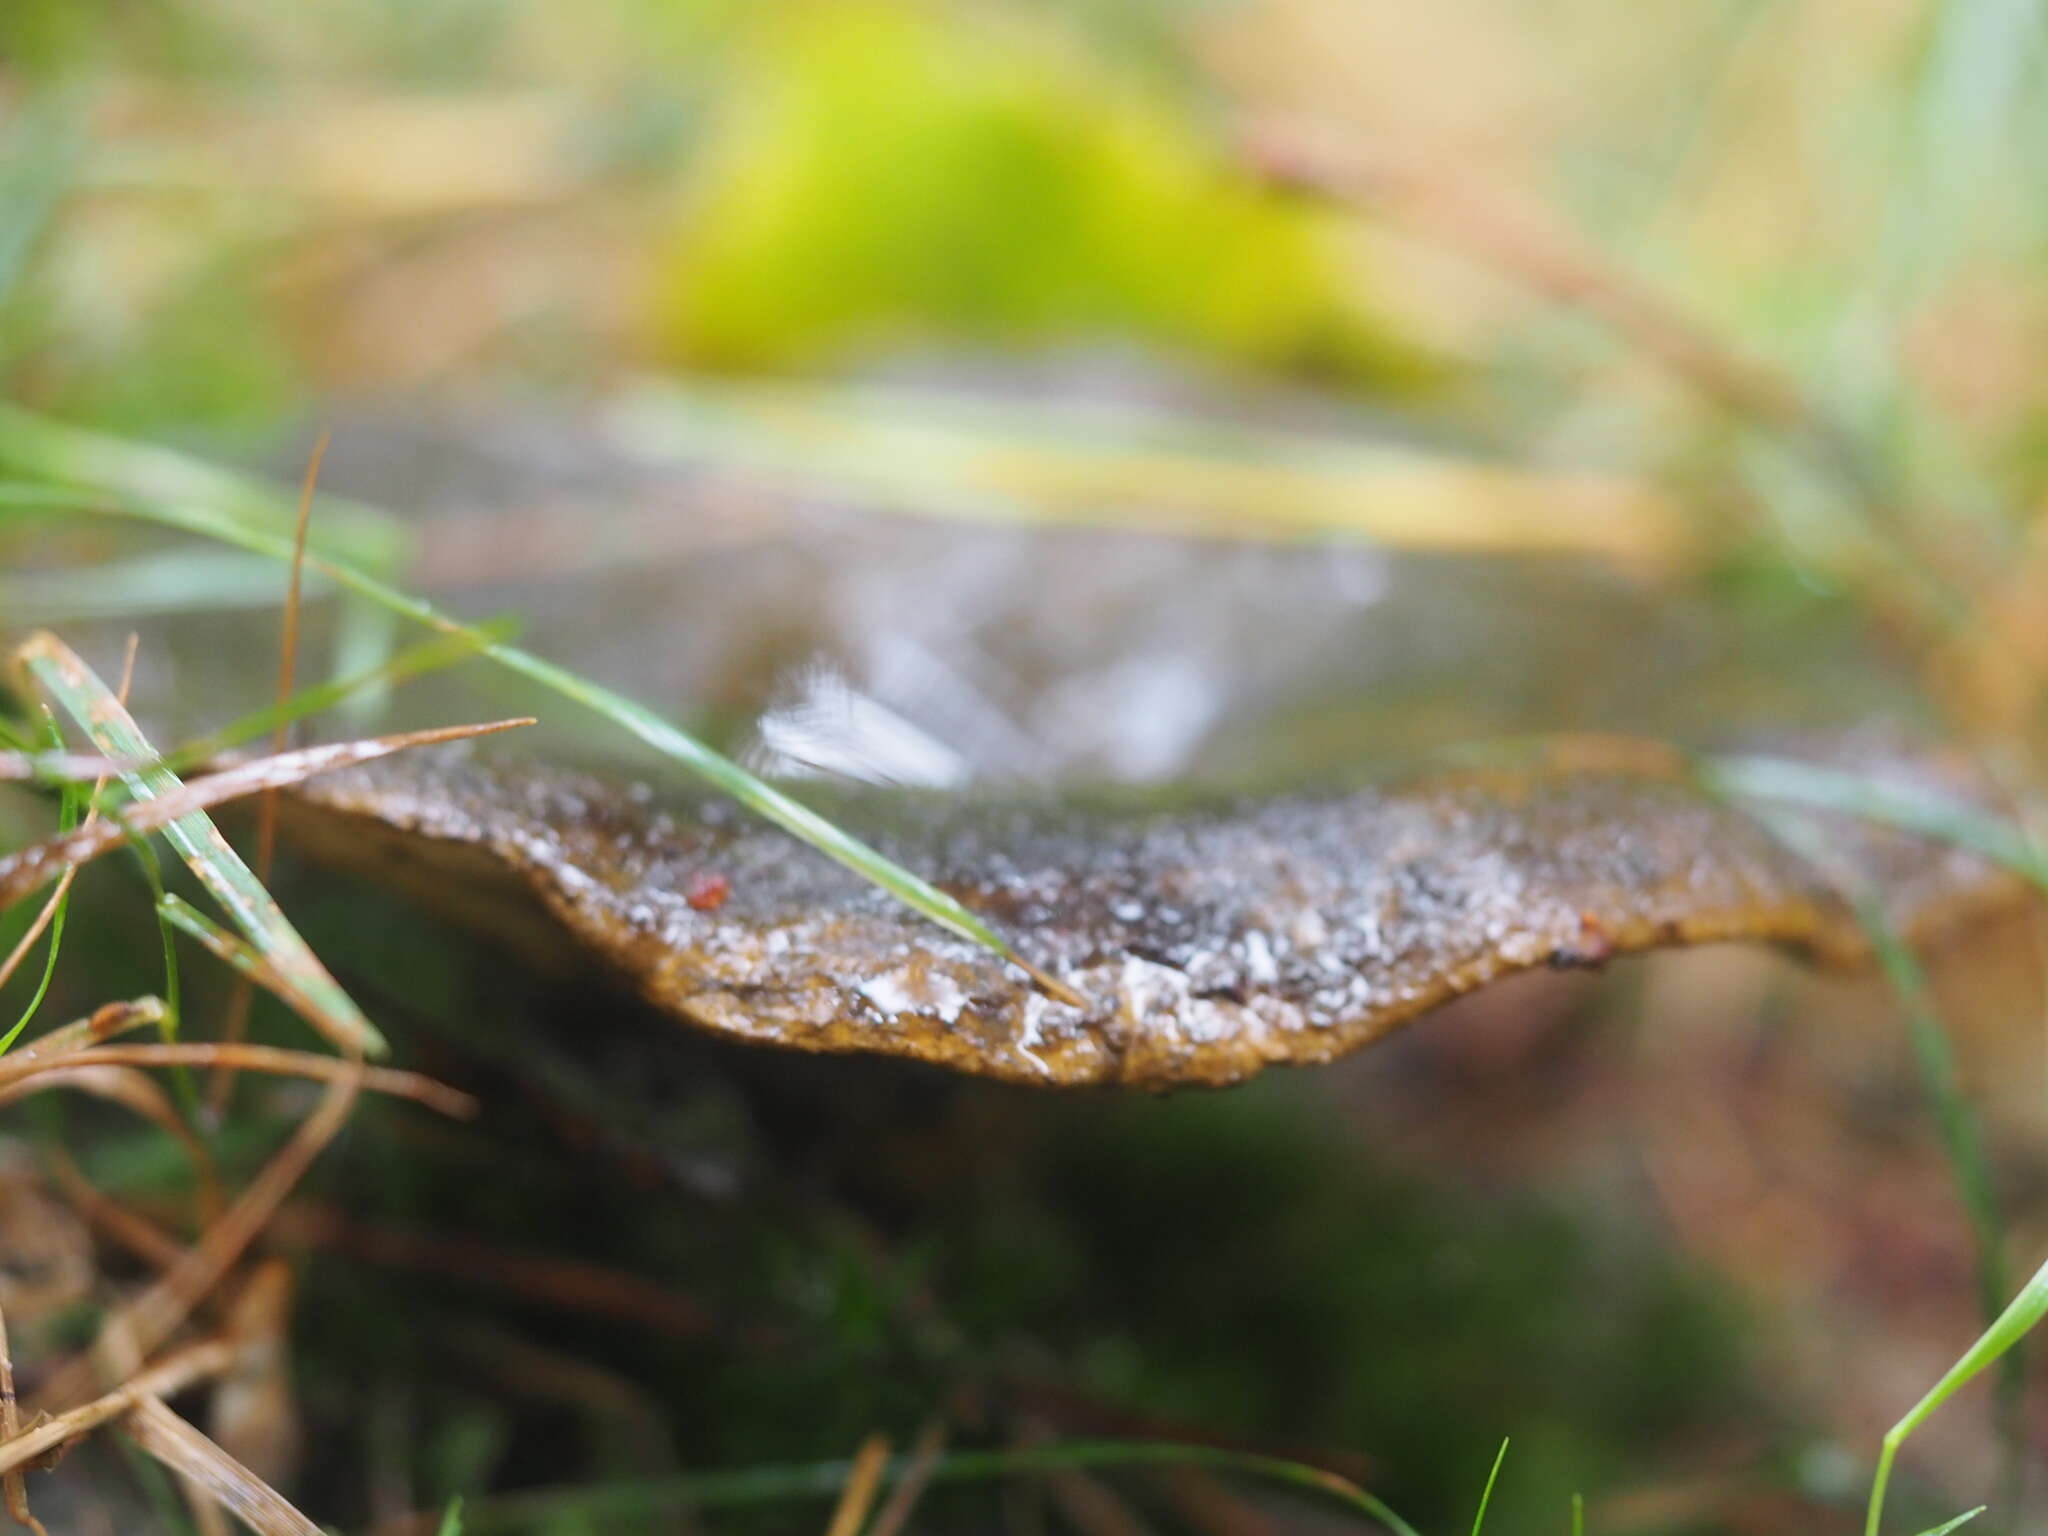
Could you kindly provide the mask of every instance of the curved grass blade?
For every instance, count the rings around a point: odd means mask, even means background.
[[[1509,1447],[1509,1440],[1504,1438],[1494,1460],[1482,1494],[1472,1527],[1472,1536],[1481,1536],[1485,1520],[1499,1475]]]
[[[1081,1002],[1067,988],[1032,965],[961,903],[637,702],[512,645],[489,639],[473,628],[356,567],[309,552],[306,564],[360,595],[441,632],[471,640],[482,655],[613,722],[751,810],[884,889],[928,919],[1020,966],[1050,995],[1075,1006]],[[293,554],[290,540],[190,506],[71,498],[47,487],[0,485],[0,513],[63,510],[121,517],[174,528],[284,560]]]
[[[60,884],[15,950],[0,962],[0,983],[4,983],[29,947],[46,927],[49,934],[44,963],[37,987],[20,1016],[0,1037],[0,1055],[10,1049],[39,1012],[51,986],[62,947],[69,907],[69,880]],[[59,834],[68,833],[89,815],[86,808],[92,795],[79,783],[64,786],[59,821]],[[62,736],[54,720],[45,713],[44,720],[53,749],[62,749]],[[105,767],[95,776],[103,782]]]
[[[150,505],[198,503],[217,508],[241,525],[256,529],[272,527],[289,533],[295,518],[295,497],[263,482],[170,450],[60,423],[0,401],[0,464],[15,474],[55,486],[117,496]],[[316,498],[312,546],[374,571],[394,571],[403,564],[411,543],[403,523],[390,513],[370,505],[323,493]]]
[[[278,598],[273,563],[245,552],[205,549],[177,549],[94,565],[32,571],[0,579],[0,606],[23,625],[117,619],[131,622],[140,617],[183,613],[274,609]]]
[[[2048,1312],[2048,1263],[2044,1263],[1987,1329],[1900,1420],[1884,1436],[1867,1509],[1865,1536],[1879,1536],[1885,1496],[1895,1457],[1906,1439],[1953,1395],[1988,1366],[2010,1353]],[[1975,1515],[1974,1511],[1938,1529],[1945,1532]]]
[[[1703,759],[1697,768],[1705,785],[1724,795],[1781,802],[1850,815],[1961,848],[2003,867],[2048,893],[2048,859],[2023,832],[2008,821],[1951,796],[1913,786],[1879,783],[1858,775],[1803,762],[1764,756],[1734,756]]]
[[[326,711],[367,689],[388,687],[459,663],[478,654],[478,643],[473,637],[436,635],[398,652],[380,664],[328,682],[302,688],[285,701],[247,713],[201,737],[189,740],[164,756],[164,765],[180,773],[288,724]],[[510,618],[500,618],[475,626],[475,633],[494,641],[510,638],[517,626]]]
[[[576,1519],[627,1518],[683,1500],[699,1510],[837,1497],[853,1469],[849,1460],[766,1466],[647,1481],[517,1494],[470,1506],[465,1520],[471,1534],[528,1529]],[[1205,1446],[1165,1442],[1081,1441],[1019,1450],[958,1452],[945,1456],[928,1472],[932,1482],[969,1482],[1050,1472],[1187,1465],[1254,1478],[1309,1493],[1331,1502],[1399,1536],[1419,1536],[1412,1526],[1376,1496],[1336,1473],[1284,1459]],[[892,1485],[913,1471],[915,1454],[893,1458],[884,1470],[882,1482]]]
[[[1931,984],[1916,955],[1891,924],[1879,903],[1863,890],[1845,891],[1903,1013],[1918,1072],[1932,1104],[1959,1201],[1972,1231],[1980,1304],[1985,1319],[1995,1318],[2010,1286],[2005,1227],[1999,1209],[1983,1130],[1962,1088],[1952,1042],[1934,1001]],[[1779,838],[1823,870],[1830,867],[1829,852],[1816,827],[1774,806],[1759,809],[1760,820]],[[2025,1383],[2022,1356],[2013,1352],[2002,1361],[1998,1414],[2002,1434],[2016,1454],[2021,1444],[2020,1416]]]

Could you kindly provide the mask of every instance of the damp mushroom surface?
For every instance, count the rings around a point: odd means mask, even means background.
[[[1669,946],[1745,940],[1783,944],[1825,965],[1856,966],[1870,957],[1853,902],[1872,895],[1894,930],[1924,944],[2023,896],[2017,882],[1969,854],[1844,818],[1824,818],[1825,870],[1749,814],[1676,771],[1558,761],[1431,773],[1383,787],[1141,809],[864,791],[832,803],[843,823],[983,916],[1083,1004],[1061,1001],[997,955],[934,927],[879,889],[719,801],[679,803],[586,773],[444,753],[335,774],[292,793],[285,829],[311,855],[429,895],[437,907],[528,943],[571,945],[599,956],[663,1011],[718,1036],[805,1050],[905,1057],[980,1076],[1045,1086],[1231,1084],[1274,1064],[1324,1062],[1362,1047],[1437,1005],[1517,970],[1600,965],[1612,956]]]

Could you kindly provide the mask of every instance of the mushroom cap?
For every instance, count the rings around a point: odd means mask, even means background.
[[[1826,817],[1827,871],[1782,843],[1753,815],[1701,789],[1667,748],[1609,742],[1558,746],[1492,768],[1437,771],[1384,787],[1152,807],[881,791],[843,795],[829,809],[847,827],[979,912],[1085,1004],[1062,1003],[1000,957],[929,923],[882,890],[722,801],[666,804],[645,788],[548,767],[429,753],[334,775],[292,791],[285,829],[315,856],[426,891],[437,907],[533,945],[570,944],[602,957],[659,1008],[700,1029],[753,1043],[909,1058],[976,1075],[1053,1087],[1111,1083],[1146,1088],[1239,1082],[1271,1064],[1331,1061],[1493,978],[1536,967],[1597,965],[1624,952],[1732,940],[1773,941],[1835,966],[1867,961],[1870,947],[1848,895],[1873,892],[1895,930],[1921,943],[2027,897],[2017,881],[1968,854],[1846,819]],[[1926,782],[1925,764],[1855,765]]]

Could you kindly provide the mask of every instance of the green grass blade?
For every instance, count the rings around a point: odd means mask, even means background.
[[[383,1054],[387,1047],[378,1033],[318,959],[204,811],[195,811],[166,825],[164,835],[259,952],[302,990],[339,1042],[371,1054]],[[22,648],[23,660],[40,685],[77,720],[97,748],[111,756],[144,763],[120,775],[130,794],[138,800],[152,799],[180,788],[178,777],[155,760],[155,751],[110,689],[78,658],[53,637],[39,633]]]
[[[281,980],[251,944],[230,932],[197,908],[174,893],[169,893],[157,900],[156,909],[161,920],[187,934],[242,975],[261,985],[274,986]],[[288,1001],[299,1007],[299,1000],[289,996],[289,984],[284,984]]]
[[[2048,861],[2027,836],[2009,822],[1954,797],[1908,785],[1877,783],[1855,774],[1788,759],[1748,756],[1704,759],[1699,775],[1709,788],[1724,795],[1774,801],[1851,815],[1964,849],[2005,868],[2048,893]]]
[[[1972,1521],[1984,1512],[1987,1506],[1979,1505],[1937,1526],[1922,1532],[1918,1536],[1945,1536]]]
[[[59,897],[48,931],[44,964],[36,987],[24,1010],[0,1038],[0,1054],[4,1054],[12,1047],[40,1010],[52,983],[63,941],[69,902],[69,892]]]
[[[38,1013],[49,991],[62,947],[69,905],[69,890],[58,896],[50,921],[43,969],[34,992],[22,1013],[0,1038],[0,1055],[10,1049]],[[83,819],[89,792],[83,785],[67,784],[63,791],[59,822],[59,831],[70,831]],[[51,747],[59,751],[65,744],[54,720],[45,715]]]
[[[463,1500],[460,1496],[450,1499],[438,1528],[438,1536],[463,1536],[464,1527],[463,1516]]]
[[[843,1486],[852,1465],[850,1461],[774,1465],[656,1480],[514,1494],[472,1506],[466,1522],[471,1533],[522,1530],[564,1520],[627,1519],[683,1501],[699,1510],[835,1497]],[[1203,1446],[1153,1442],[1082,1441],[1013,1451],[959,1452],[943,1458],[931,1472],[932,1482],[964,1482],[1065,1471],[1171,1466],[1189,1466],[1250,1477],[1304,1491],[1333,1502],[1399,1536],[1419,1536],[1412,1526],[1375,1496],[1335,1473],[1282,1459]],[[893,1484],[908,1472],[914,1457],[893,1458],[884,1473],[884,1484]]]
[[[181,974],[173,931],[160,909],[168,898],[161,863],[154,849],[145,838],[131,839],[131,845],[150,891],[157,921],[165,971],[164,1016],[159,1030],[166,1041],[175,1040],[181,1018]]]
[[[47,625],[90,619],[132,619],[150,615],[275,608],[280,598],[274,563],[246,552],[190,548],[165,551],[87,566],[39,570],[0,580],[0,607],[19,625]],[[325,584],[316,584],[307,595],[320,596]]]
[[[514,646],[497,641],[362,570],[324,556],[308,554],[307,564],[358,594],[441,632],[472,641],[480,654],[613,722],[743,805],[886,890],[929,920],[1014,962],[1024,964],[1007,942],[951,897],[635,701]],[[0,485],[0,512],[82,511],[151,522],[288,561],[293,553],[289,539],[238,523],[217,513],[187,506],[70,499],[48,488]]]
[[[1482,1531],[1494,1489],[1509,1447],[1509,1440],[1504,1438],[1498,1450],[1485,1484],[1472,1527],[1472,1536],[1482,1536]]]
[[[147,504],[198,504],[208,506],[246,527],[290,534],[296,520],[296,497],[259,480],[219,468],[174,451],[69,426],[0,401],[0,468],[32,481],[100,493]],[[315,499],[310,546],[372,571],[391,572],[402,566],[411,542],[401,521],[385,510],[323,493]]]
[[[1987,1320],[1996,1316],[2010,1286],[2005,1232],[1981,1126],[1962,1089],[1951,1040],[1935,1004],[1930,983],[1916,956],[1867,892],[1846,893],[1903,1013],[1916,1065],[1932,1105],[1958,1195],[1973,1234],[1980,1304]],[[1821,869],[1830,867],[1827,847],[1814,825],[1768,806],[1759,811],[1759,819],[1781,841]],[[2004,1364],[2000,1408],[2008,1433],[2015,1433],[2023,1384],[2022,1359],[2015,1353]],[[1854,811],[1849,807],[1828,805],[1829,809]]]
[[[1847,773],[1788,760],[1761,758],[1722,758],[1701,765],[1702,783],[1715,794],[1781,802],[1860,817],[1965,849],[2009,869],[2048,891],[2048,866],[2019,829],[1952,798],[1905,787],[1879,785]],[[2009,1288],[2002,1230],[1982,1131],[1960,1087],[1952,1044],[1936,1009],[1928,979],[1916,956],[1866,892],[1846,893],[1904,1013],[1917,1064],[1934,1106],[1956,1182],[1978,1246],[1980,1288],[1986,1317],[1994,1316]],[[1751,808],[1774,836],[1820,869],[1830,868],[1830,854],[1816,826],[1768,805]]]
[[[471,636],[435,636],[408,648],[380,664],[346,677],[301,689],[284,702],[250,712],[213,731],[185,743],[164,757],[165,766],[181,773],[246,742],[268,735],[280,727],[325,711],[366,689],[385,687],[462,662],[478,654],[477,642]],[[493,640],[506,638],[516,626],[507,618],[476,626],[477,633]]]
[[[1936,1008],[1925,968],[1872,902],[1858,904],[1859,918],[1876,947],[1882,969],[1904,1010],[1918,1068],[1934,1102],[1942,1138],[1954,1168],[1981,1256],[1979,1287],[1986,1317],[1995,1316],[2009,1288],[2003,1224],[1998,1214],[1988,1154],[1979,1123],[1962,1090],[1952,1044]]]
[[[2007,1356],[2048,1313],[2048,1263],[2044,1263],[1986,1330],[1884,1437],[1867,1510],[1866,1536],[1879,1536],[1885,1495],[1894,1458],[1906,1439],[1953,1395],[1988,1366]],[[1946,1531],[1970,1515],[1941,1528]]]
[[[1980,1125],[1960,1088],[1952,1046],[1919,961],[1867,893],[1850,892],[1859,920],[1905,1013],[1916,1062],[1932,1099],[1951,1168],[1977,1246],[1979,1290],[1990,1325],[1978,1341],[1884,1438],[1867,1511],[1866,1536],[1878,1536],[1886,1488],[1898,1447],[1953,1392],[1995,1361],[2002,1366],[2001,1408],[2009,1435],[2016,1432],[2023,1387],[2018,1344],[2048,1308],[2048,1264],[2002,1312],[1997,1309],[2008,1288],[2004,1233]],[[1783,801],[1862,817],[1978,853],[2041,885],[2040,860],[2019,830],[1947,797],[1874,784],[1847,774],[1781,759],[1720,759],[1704,766],[1702,778],[1713,791]],[[1815,826],[1765,806],[1759,818],[1780,840],[1825,870],[1829,853]],[[1938,1528],[1947,1532],[1975,1517],[1973,1510]]]

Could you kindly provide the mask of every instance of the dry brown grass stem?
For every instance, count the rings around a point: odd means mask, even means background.
[[[11,1354],[3,1313],[0,1313],[0,1439],[11,1441],[19,1432],[19,1407],[16,1391]],[[4,1505],[11,1519],[39,1536],[48,1536],[47,1531],[31,1512],[27,1498],[24,1475],[19,1468],[8,1470],[0,1480],[0,1494],[4,1494]]]
[[[333,1081],[311,1115],[191,1250],[136,1299],[102,1325],[96,1351],[107,1345],[143,1356],[165,1339],[218,1283],[262,1231],[313,1160],[347,1121],[366,1075],[361,1061],[350,1061],[351,1071]],[[100,1365],[91,1352],[56,1370],[40,1397],[55,1406],[75,1401],[90,1392]]]
[[[185,1347],[100,1396],[39,1423],[0,1442],[0,1473],[10,1473],[44,1460],[87,1433],[130,1412],[143,1399],[173,1396],[201,1381],[220,1375],[232,1366],[239,1345],[224,1335]]]
[[[159,1396],[143,1396],[124,1419],[124,1429],[139,1447],[231,1512],[259,1536],[322,1536],[321,1529],[265,1482],[206,1435],[165,1406]]]
[[[868,1436],[856,1454],[825,1532],[825,1536],[859,1536],[887,1466],[890,1447],[887,1437],[878,1433]]]
[[[32,1064],[48,1065],[118,1034],[147,1025],[160,1024],[165,1017],[165,1006],[159,998],[146,996],[103,1005],[91,1015],[50,1030],[0,1059],[10,1072],[19,1073]]]
[[[933,1415],[920,1429],[912,1446],[907,1466],[869,1528],[866,1536],[901,1536],[930,1482],[943,1455],[946,1443],[946,1424],[943,1416]]]
[[[282,618],[275,702],[281,709],[288,703],[294,688],[302,606],[306,544],[315,490],[330,434],[322,428],[311,451],[302,483],[294,530],[293,551]],[[274,861],[277,812],[277,790],[273,786],[261,792],[254,869],[257,879],[267,884]],[[255,981],[247,975],[237,975],[224,1013],[222,1037],[229,1044],[239,1043],[245,1036]],[[210,1113],[217,1118],[225,1108],[235,1076],[234,1068],[224,1065],[216,1069],[209,1080],[207,1103]],[[284,753],[289,744],[290,726],[281,719],[271,738],[272,754]]]
[[[89,1047],[52,1063],[29,1063],[26,1070],[16,1070],[12,1058],[0,1058],[0,1107],[19,1098],[24,1087],[32,1089],[40,1075],[106,1066],[151,1067],[180,1065],[222,1067],[331,1082],[359,1077],[363,1089],[412,1100],[456,1119],[474,1115],[477,1104],[471,1096],[416,1072],[372,1067],[357,1068],[346,1059],[268,1046],[194,1042],[184,1043]]]
[[[125,1107],[172,1138],[187,1158],[199,1189],[202,1212],[217,1213],[222,1203],[218,1174],[211,1153],[161,1087],[132,1064],[122,1061],[117,1047],[115,1056],[75,1056],[32,1066],[29,1073],[0,1081],[0,1108],[47,1088],[64,1088],[85,1093]],[[7,1068],[7,1060],[0,1057],[0,1070]],[[147,1052],[162,1047],[140,1047]]]
[[[125,844],[132,838],[216,805],[326,772],[362,763],[409,748],[455,742],[532,724],[530,716],[512,719],[433,729],[304,749],[236,765],[125,808],[118,817],[102,821],[90,817],[74,831],[45,839],[0,859],[0,906],[11,905],[56,877]]]

